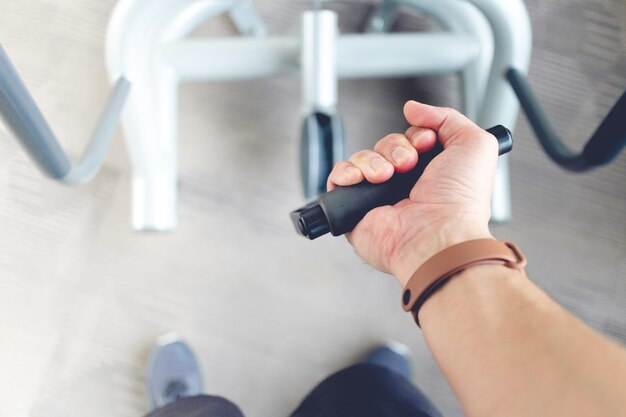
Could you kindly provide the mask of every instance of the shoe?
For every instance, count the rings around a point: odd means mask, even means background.
[[[148,360],[147,369],[146,388],[149,405],[153,409],[164,406],[181,398],[198,395],[203,392],[202,379],[199,366],[193,353],[186,343],[180,340],[177,335],[172,333],[159,337],[156,345],[153,349]]]
[[[412,371],[409,359],[410,350],[408,346],[396,341],[390,341],[385,344],[374,349],[367,354],[362,363],[373,364],[381,366],[402,376],[410,382],[412,379]]]

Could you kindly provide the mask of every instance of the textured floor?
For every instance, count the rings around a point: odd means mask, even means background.
[[[224,395],[239,403],[249,417],[285,416],[317,381],[336,369],[350,363],[374,343],[391,337],[412,345],[416,380],[449,417],[463,414],[411,320],[400,311],[397,284],[361,262],[342,239],[321,239],[312,243],[295,236],[286,214],[303,202],[299,194],[297,152],[299,87],[297,81],[280,79],[263,82],[183,85],[181,100],[181,192],[178,231],[167,235],[137,234],[129,229],[129,164],[120,134],[103,172],[90,185],[68,189],[42,178],[3,127],[0,133],[0,417],[132,417],[144,414],[143,363],[154,338],[174,329],[192,344],[201,360],[209,392]],[[626,154],[611,166],[587,175],[571,175],[548,163],[522,116],[516,132],[517,143],[511,159],[514,220],[494,228],[496,236],[518,242],[529,258],[529,273],[538,284],[583,320],[613,338],[626,344]],[[0,0],[0,38],[65,146],[74,157],[80,153],[108,90],[102,47],[107,21],[115,2],[111,0]],[[626,3],[622,0],[529,0],[528,4],[535,35],[530,77],[557,128],[572,147],[579,148],[626,86]],[[340,109],[346,121],[350,152],[369,145],[385,133],[402,129],[401,105],[409,97],[455,106],[454,77],[413,80],[341,81]],[[306,4],[258,0],[257,4],[272,33],[297,33],[297,14]],[[341,14],[342,30],[356,31],[369,10],[368,3],[331,3]],[[218,20],[202,28],[201,33],[232,33],[227,20]],[[427,25],[422,19],[409,15],[399,25],[408,30]]]

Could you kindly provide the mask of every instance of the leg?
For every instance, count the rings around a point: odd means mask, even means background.
[[[199,367],[194,355],[188,346],[174,335],[165,335],[159,339],[148,360],[146,385],[149,404],[152,410],[146,417],[243,417],[242,413],[235,404],[222,397],[205,395],[201,394],[202,390],[202,380]]]
[[[204,395],[183,398],[167,405],[156,409],[149,413],[146,417],[243,417],[243,415],[237,406],[231,402],[221,397]]]
[[[365,362],[347,368],[331,376],[318,385],[304,400],[292,415],[292,417],[314,417],[318,416],[333,417],[347,416],[362,417],[376,416],[395,417],[441,417],[441,415],[427,397],[403,375],[409,375],[408,362],[406,356],[393,351],[388,348],[382,348],[374,351],[367,357]]]

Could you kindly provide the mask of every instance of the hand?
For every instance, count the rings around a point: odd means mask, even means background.
[[[409,197],[393,206],[383,206],[370,211],[347,237],[362,258],[381,271],[393,274],[403,287],[417,268],[432,255],[449,246],[466,240],[492,237],[489,231],[490,203],[498,155],[497,140],[454,109],[440,108],[410,101],[404,105],[404,115],[411,125],[404,134],[391,134],[378,141],[373,151],[365,150],[353,154],[348,160],[336,164],[328,178],[328,189],[355,184],[365,179],[372,183],[386,182],[396,172],[403,173],[415,168],[420,153],[431,150],[438,138],[445,150],[432,160],[412,190]]]

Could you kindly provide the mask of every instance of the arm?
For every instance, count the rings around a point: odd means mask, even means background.
[[[468,416],[626,416],[626,352],[593,331],[565,311],[530,281],[523,273],[500,266],[484,265],[471,267],[459,273],[426,301],[419,314],[425,338],[435,358],[460,400]],[[382,271],[394,275],[402,287],[423,262],[444,248],[466,240],[491,237],[488,227],[489,205],[497,155],[495,140],[457,112],[410,102],[405,106],[405,115],[412,126],[404,134],[389,135],[378,142],[374,150],[358,152],[347,161],[337,165],[329,177],[329,188],[357,183],[365,179],[374,183],[386,181],[395,171],[403,172],[414,167],[420,153],[431,148],[436,140],[442,141],[445,150],[431,162],[407,199],[393,206],[381,207],[371,211],[348,237],[359,254],[368,262]]]
[[[420,312],[420,318],[426,340],[438,363],[469,416],[626,416],[626,354],[624,350],[593,331],[559,306],[521,273],[501,266],[475,266],[460,273],[425,303]]]

